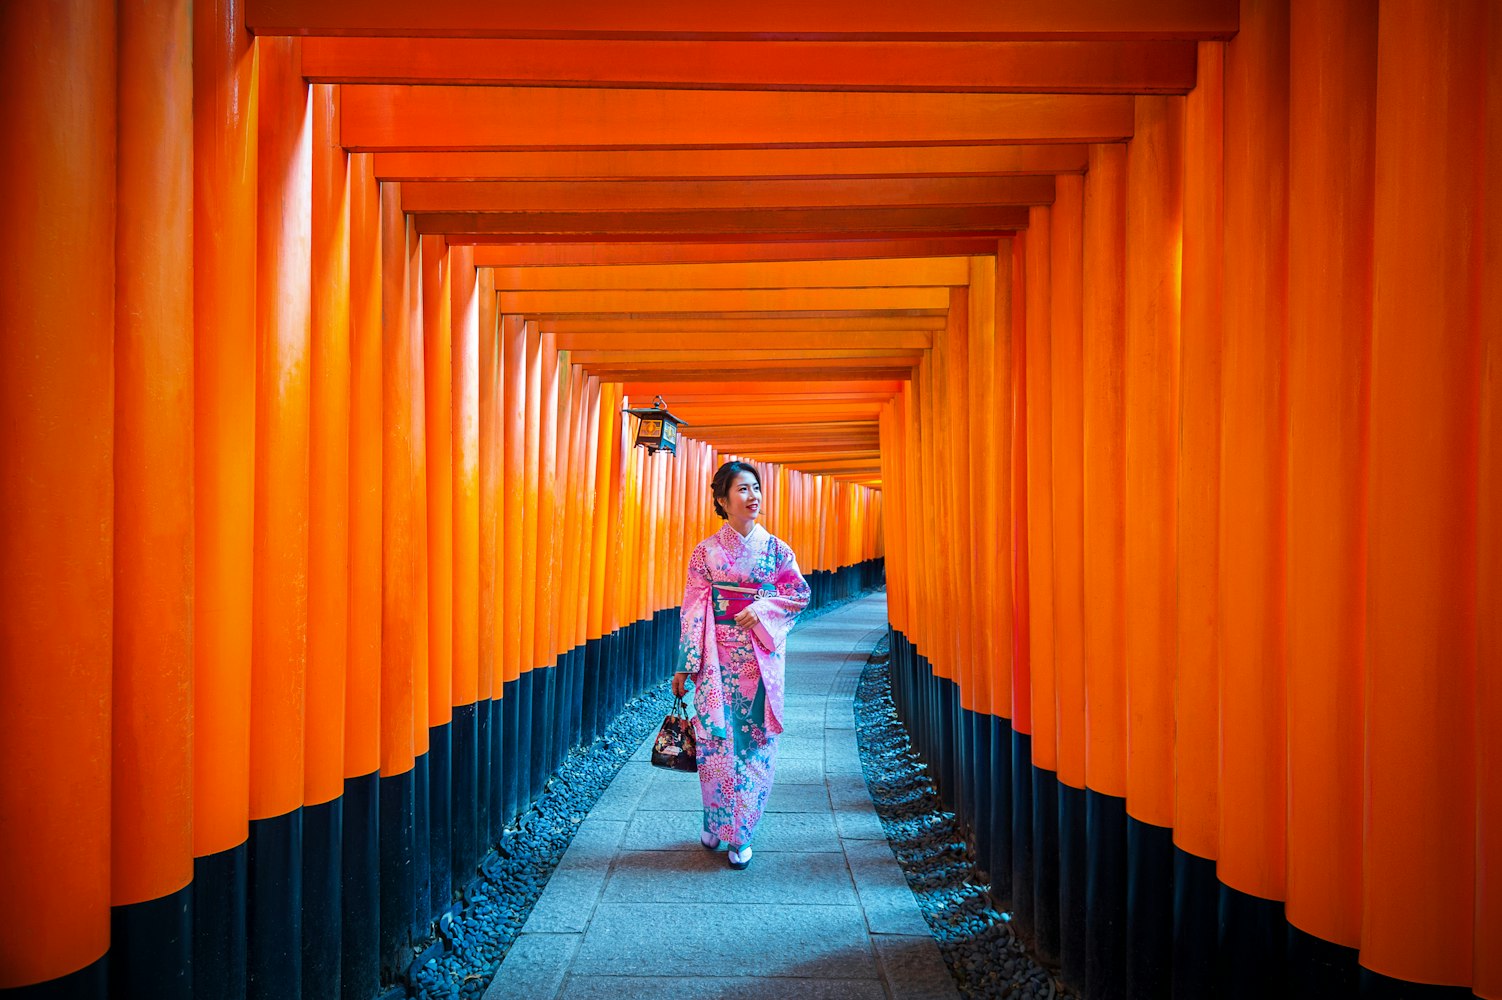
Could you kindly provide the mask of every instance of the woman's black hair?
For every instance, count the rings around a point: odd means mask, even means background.
[[[712,500],[715,512],[722,520],[728,520],[728,516],[721,504],[720,500],[727,497],[732,482],[742,472],[751,472],[759,488],[761,483],[758,471],[753,465],[740,461],[728,461],[721,465],[713,476],[711,484]]]

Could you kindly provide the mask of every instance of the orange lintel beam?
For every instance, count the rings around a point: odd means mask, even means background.
[[[790,227],[784,219],[782,229],[714,231],[681,230],[592,232],[548,231],[540,228],[525,232],[476,232],[440,228],[455,221],[446,216],[433,220],[419,216],[416,226],[444,235],[450,245],[473,246],[504,245],[523,247],[530,245],[607,243],[621,245],[633,242],[687,246],[695,243],[716,244],[730,240],[742,245],[762,243],[795,244],[908,240],[928,241],[953,240],[996,242],[1009,239],[1026,226],[1027,207],[1009,206],[1000,210],[1002,217],[1016,221],[1014,225],[979,227],[860,228],[819,230]],[[867,216],[878,215],[877,222],[906,221],[900,215],[894,218],[889,210],[866,210]],[[849,224],[837,216],[836,221]]]
[[[476,267],[535,267],[733,262],[875,259],[994,255],[997,246],[994,239],[951,239],[925,240],[839,241],[820,243],[700,243],[688,244],[632,243],[489,245],[474,248]]]
[[[931,338],[926,331],[823,331],[804,330],[754,334],[737,331],[710,332],[706,331],[637,333],[631,332],[558,334],[555,341],[558,349],[578,352],[595,351],[661,351],[742,349],[781,350],[793,349],[830,350],[845,348],[872,350],[902,350],[925,349],[931,346]],[[577,352],[572,358],[577,363],[583,363]]]
[[[558,150],[392,151],[374,155],[375,171],[380,180],[423,181],[460,180],[603,180],[797,178],[853,176],[997,176],[1040,173],[1082,173],[1087,165],[1088,147],[1080,144],[1053,143],[1038,145],[926,145],[858,147]]]
[[[613,368],[638,368],[644,365],[668,367],[686,365],[705,365],[723,362],[752,362],[756,363],[815,362],[827,365],[865,365],[888,362],[898,358],[914,364],[927,353],[924,349],[846,347],[825,349],[800,347],[779,349],[764,348],[748,340],[738,347],[709,347],[678,350],[657,350],[645,351],[629,346],[606,350],[573,351],[570,360],[598,374],[607,372]]]
[[[682,370],[672,372],[677,382],[717,382],[728,380],[739,382],[761,380],[791,382],[823,382],[836,375],[847,381],[869,380],[875,382],[908,381],[913,372],[910,366],[886,368],[842,368],[834,372],[827,366],[808,368],[757,368],[741,365],[704,371]],[[610,372],[610,378],[628,382],[643,382],[661,375],[660,371],[649,369],[622,369]]]
[[[967,257],[933,257],[857,260],[651,265],[621,265],[537,268],[517,267],[493,269],[496,290],[500,291],[588,289],[730,289],[816,287],[930,286],[967,284],[970,264]]]
[[[713,421],[717,423],[752,428],[764,427],[772,415],[779,420],[833,419],[877,419],[883,404],[875,402],[855,406],[829,407],[814,409],[798,404],[779,404],[773,409],[768,409],[764,403],[742,404],[740,412],[730,410],[704,411],[686,410],[675,401],[669,401],[672,412],[686,420],[689,427],[694,428],[701,422]]]
[[[911,288],[817,288],[638,290],[524,291],[497,293],[500,314],[544,314],[622,312],[677,312],[946,309],[949,303],[949,289],[943,286]]]
[[[543,236],[552,241],[565,234],[607,238],[646,233],[658,238],[680,238],[691,233],[729,236],[740,242],[753,233],[776,237],[818,233],[879,233],[886,235],[905,233],[983,232],[992,233],[1026,228],[1027,206],[995,206],[934,207],[820,208],[697,210],[630,212],[445,212],[416,214],[416,230],[423,235],[452,235],[458,237],[450,242],[463,243],[465,235],[489,235],[515,238]]]
[[[633,399],[650,399],[655,394],[690,396],[700,394],[712,394],[728,398],[736,396],[775,397],[786,395],[801,398],[823,395],[833,398],[836,394],[898,393],[903,389],[900,381],[893,381],[883,384],[860,381],[833,379],[796,386],[785,386],[763,381],[741,381],[727,378],[719,381],[719,385],[705,385],[703,379],[690,383],[681,380],[624,381],[622,392]]]
[[[1010,0],[1006,3],[945,0],[916,5],[904,0],[828,0],[815,4],[706,4],[698,0],[645,0],[627,5],[603,0],[561,0],[545,4],[477,4],[469,0],[426,0],[422,4],[391,0],[247,0],[244,25],[253,33],[352,36],[442,36],[459,37],[779,40],[783,39],[874,40],[967,38],[1048,40],[1122,38],[1228,39],[1238,28],[1239,0]]]
[[[462,84],[720,89],[1085,93],[1187,93],[1195,84],[1196,50],[1192,42],[1156,40],[1047,42],[1029,41],[858,42],[628,41],[597,39],[317,38],[303,44],[303,73],[311,82],[363,84]]]
[[[988,177],[937,177],[777,179],[649,180],[621,181],[518,181],[408,182],[402,183],[403,209],[410,213],[670,212],[758,209],[1021,205],[1044,205],[1054,201],[1053,175],[1037,174]]]
[[[788,318],[772,316],[738,319],[718,317],[691,319],[674,316],[661,316],[650,319],[641,316],[574,319],[552,317],[539,319],[540,330],[560,335],[577,333],[600,334],[612,333],[641,334],[691,333],[696,334],[732,333],[747,335],[778,332],[837,331],[930,331],[944,328],[944,317],[899,314],[879,315],[858,317]]]
[[[786,146],[860,144],[1108,142],[1130,138],[1133,128],[1133,97],[1122,95],[863,93],[541,88],[370,85],[346,88],[341,96],[342,142],[350,151],[472,149],[585,148],[746,145]]]

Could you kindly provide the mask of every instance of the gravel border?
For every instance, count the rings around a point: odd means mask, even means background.
[[[972,1000],[1050,1000],[1057,997],[1077,997],[1028,951],[1009,925],[1010,915],[996,911],[987,900],[988,887],[976,870],[974,854],[952,812],[945,811],[930,779],[926,765],[913,749],[907,731],[899,720],[891,695],[889,633],[876,644],[862,673],[855,696],[856,733],[863,770],[881,824],[962,997]]]
[[[462,903],[437,921],[436,935],[414,949],[425,956],[440,947],[442,953],[429,958],[412,973],[413,985],[405,995],[430,1000],[477,1000],[482,997],[579,827],[598,799],[639,746],[661,723],[673,701],[666,679],[627,702],[601,735],[587,746],[574,747],[514,828],[506,828],[498,846],[480,862],[477,878],[463,889]],[[884,587],[880,587],[802,613],[793,632],[812,622]],[[382,996],[403,996],[396,986]]]

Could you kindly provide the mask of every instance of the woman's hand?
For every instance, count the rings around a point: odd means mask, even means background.
[[[759,623],[759,619],[749,606],[738,613],[735,618],[736,624],[743,628],[750,629]]]
[[[688,673],[684,672],[675,672],[672,678],[671,684],[673,693],[676,698],[681,699],[685,697],[687,688]]]

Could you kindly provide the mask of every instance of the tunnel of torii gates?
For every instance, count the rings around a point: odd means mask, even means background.
[[[760,462],[769,528],[792,544],[822,603],[886,581],[896,702],[1014,928],[1085,997],[1502,997],[1502,351],[1502,4],[1488,0],[930,0],[831,0],[822,4],[356,2],[352,0],[33,0],[0,5],[1,178],[11,194],[0,260],[0,985],[18,997],[372,998],[401,978],[481,859],[566,754],[672,669],[686,551],[716,527],[706,483],[728,455]],[[687,424],[676,456],[632,448],[633,406],[660,394]]]

